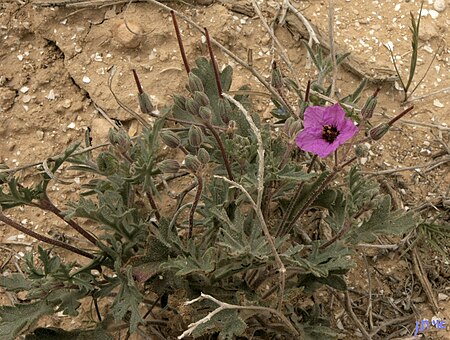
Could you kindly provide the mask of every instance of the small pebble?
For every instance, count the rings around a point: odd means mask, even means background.
[[[443,105],[438,99],[436,99],[433,101],[433,105],[436,107],[442,108],[444,107],[444,103]]]
[[[24,93],[28,92],[29,88],[26,86],[24,86],[20,88],[20,92]]]
[[[434,10],[429,10],[429,13],[432,19],[437,19],[439,15],[439,12],[438,12]]]
[[[91,81],[91,79],[87,76],[83,76],[82,81],[87,84],[89,84]]]
[[[38,140],[43,140],[44,136],[44,132],[41,130],[37,130],[36,133]]]
[[[49,100],[54,100],[56,97],[55,93],[53,89],[51,89],[46,97]]]
[[[70,107],[72,103],[70,99],[65,99],[62,104],[62,108],[63,107],[67,109],[70,108]]]
[[[22,98],[23,103],[29,103],[31,100],[31,96],[29,95],[24,95]]]
[[[443,293],[438,293],[438,301],[445,301],[449,299],[449,296]]]
[[[75,125],[76,126],[74,122],[72,122],[66,127],[70,129],[75,129]]]

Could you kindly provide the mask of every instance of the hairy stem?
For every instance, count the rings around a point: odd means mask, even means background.
[[[212,65],[214,70],[215,78],[216,83],[218,92],[220,98],[223,98],[222,93],[222,87],[221,83],[220,76],[217,66],[212,48],[212,46],[207,28],[205,27],[204,29],[209,53],[210,55]]]
[[[171,15],[176,34],[179,47],[183,62],[185,69],[188,75],[190,72],[190,68],[187,59],[180,32],[175,13],[173,10],[170,10]]]

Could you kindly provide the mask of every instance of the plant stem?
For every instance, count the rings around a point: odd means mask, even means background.
[[[214,137],[217,143],[223,158],[227,173],[230,180],[234,181],[234,179],[229,159],[225,150],[224,146],[218,133],[209,121],[204,120],[204,123],[206,127],[210,130]]]
[[[391,119],[387,124],[390,126],[391,126],[397,121],[409,112],[415,107],[413,106],[410,107],[406,109],[398,115]]]
[[[74,221],[72,219],[66,220],[61,211],[52,203],[48,197],[47,197],[40,200],[39,203],[36,203],[36,206],[44,210],[50,211],[51,212],[57,216],[69,225],[88,240],[90,242],[94,245],[97,246],[99,241],[82,227]]]
[[[208,31],[206,27],[204,29],[209,53],[210,55],[211,61],[214,71],[218,92],[220,98],[223,98],[222,93],[222,87],[221,83],[220,76],[215,59]]]
[[[63,248],[77,254],[91,259],[95,259],[95,256],[78,248],[72,246],[63,242],[49,238],[43,235],[37,233],[8,218],[2,213],[0,213],[0,221],[14,228],[19,231],[40,241],[59,247]]]
[[[140,81],[136,72],[135,69],[132,69],[133,74],[137,87],[139,95],[143,93],[143,89],[141,85]]]
[[[198,203],[200,199],[203,187],[203,180],[201,175],[194,175],[196,176],[198,184],[196,194],[194,198],[194,200],[190,210],[189,217],[189,228],[188,239],[192,238],[193,233],[194,221],[194,216]]]
[[[159,221],[161,217],[157,206],[152,194],[151,189],[149,190],[147,190],[146,193],[147,198],[151,206],[154,211],[156,219]]]
[[[173,10],[170,10],[171,15],[176,34],[179,47],[185,69],[188,75],[190,73],[190,69],[185,52],[181,36],[180,32],[175,13]]]

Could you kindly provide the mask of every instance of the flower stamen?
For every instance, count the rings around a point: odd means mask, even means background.
[[[334,142],[338,136],[340,132],[338,130],[336,126],[328,125],[324,125],[323,127],[322,134],[322,138],[330,144]]]

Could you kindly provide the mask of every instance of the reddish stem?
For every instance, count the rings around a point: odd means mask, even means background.
[[[306,88],[305,93],[304,101],[307,102],[308,102],[309,98],[310,90],[311,82],[312,81],[308,80]]]
[[[209,35],[207,28],[204,28],[205,32],[206,40],[210,56],[214,71],[216,81],[219,97],[222,98],[222,89],[219,72],[216,64],[214,55],[212,49],[212,47]]]
[[[179,47],[182,58],[187,74],[191,73],[190,72],[190,69],[185,52],[181,36],[179,28],[175,14],[173,10],[170,11],[172,18],[172,19],[176,34]]]
[[[143,89],[141,85],[140,81],[136,72],[133,68],[132,70],[134,77],[138,90],[139,94],[142,94],[143,93]]]
[[[398,115],[391,119],[387,124],[390,126],[391,126],[397,121],[409,112],[415,107],[413,106],[410,107],[406,109]]]
[[[72,246],[63,242],[53,239],[47,237],[43,235],[37,233],[8,218],[4,215],[0,213],[0,221],[14,228],[19,231],[40,241],[59,247],[63,248],[77,254],[91,259],[95,259],[95,256],[78,248]]]

